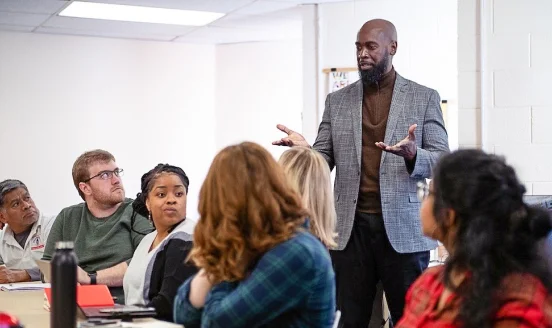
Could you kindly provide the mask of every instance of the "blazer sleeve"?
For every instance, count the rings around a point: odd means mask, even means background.
[[[425,178],[430,178],[434,167],[440,156],[449,152],[448,140],[448,136],[445,128],[443,116],[440,105],[440,97],[436,90],[431,90],[424,118],[422,130],[422,148],[418,147],[414,168],[409,176],[420,179]]]
[[[157,313],[157,317],[161,319],[172,321],[173,315],[173,307],[175,296],[179,287],[190,277],[197,273],[197,268],[192,263],[184,263],[192,247],[192,242],[176,238],[170,240],[165,247],[165,253],[163,257],[157,257],[165,263],[155,263],[153,268],[161,266],[164,270],[161,275],[162,279],[159,291],[156,295],[149,295],[150,301],[148,305],[154,307]],[[158,261],[156,257],[156,262]]]
[[[333,150],[333,146],[331,124],[331,110],[330,101],[331,93],[326,98],[324,111],[323,115],[322,120],[319,126],[317,137],[313,146],[313,148],[319,152],[326,160],[329,166],[330,170],[333,170],[335,164]]]

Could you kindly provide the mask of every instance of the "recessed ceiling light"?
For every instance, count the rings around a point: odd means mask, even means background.
[[[168,24],[192,26],[202,26],[211,23],[226,14],[220,13],[161,8],[98,3],[74,1],[61,12],[60,11],[59,16],[63,16],[85,18],[111,20],[150,23]]]

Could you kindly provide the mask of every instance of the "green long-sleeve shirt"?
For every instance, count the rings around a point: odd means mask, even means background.
[[[76,205],[63,209],[57,217],[51,229],[43,256],[44,260],[51,260],[55,249],[55,242],[60,241],[73,241],[75,253],[80,267],[87,272],[94,272],[108,268],[131,259],[135,250],[144,236],[154,230],[152,225],[144,216],[136,215],[133,228],[131,227],[132,205],[132,199],[125,199],[115,213],[108,217],[99,219],[93,216],[88,209],[85,203]]]

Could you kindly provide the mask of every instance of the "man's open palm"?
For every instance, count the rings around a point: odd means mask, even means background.
[[[396,144],[392,146],[387,145],[382,142],[376,142],[376,146],[385,151],[403,157],[408,160],[412,160],[416,155],[417,151],[416,138],[414,133],[417,126],[417,124],[412,124],[409,128],[407,137]]]
[[[277,127],[279,130],[287,134],[287,137],[285,137],[277,141],[272,142],[273,145],[293,147],[295,146],[310,147],[308,143],[302,135],[292,130],[281,124],[278,124]]]

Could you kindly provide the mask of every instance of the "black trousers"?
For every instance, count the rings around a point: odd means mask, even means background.
[[[353,327],[367,328],[370,321],[377,283],[382,282],[388,306],[391,314],[392,322],[396,324],[401,317],[404,309],[406,292],[410,286],[427,267],[429,263],[429,251],[410,253],[398,253],[392,247],[386,234],[382,216],[378,214],[371,214],[356,212],[352,233],[347,245],[343,251],[330,251],[336,277],[337,301],[337,307],[341,312],[340,327],[346,328]]]

